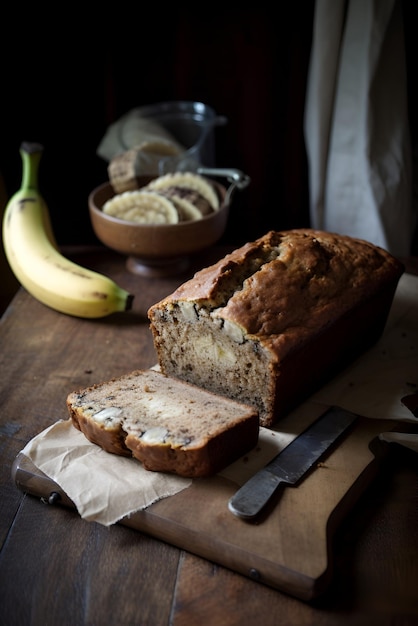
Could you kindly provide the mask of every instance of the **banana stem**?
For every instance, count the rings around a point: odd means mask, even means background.
[[[40,160],[43,152],[43,146],[38,143],[31,143],[25,142],[21,144],[20,151],[23,165],[22,178],[22,189],[29,189],[38,190],[38,173]]]

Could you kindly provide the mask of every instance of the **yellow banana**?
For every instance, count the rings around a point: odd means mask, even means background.
[[[133,296],[119,286],[110,278],[76,264],[62,255],[57,247],[51,225],[47,206],[38,188],[38,170],[43,148],[40,144],[22,143],[20,150],[23,166],[22,182],[21,187],[10,199],[6,207],[3,219],[3,243],[6,256],[13,273],[25,289],[35,298],[47,306],[62,313],[83,318],[94,318],[103,317],[115,312],[128,310],[132,307]]]

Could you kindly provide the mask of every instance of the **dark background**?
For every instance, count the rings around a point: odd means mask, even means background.
[[[140,2],[134,10],[125,3],[113,6],[109,15],[93,15],[72,11],[71,4],[41,15],[38,9],[15,8],[15,18],[3,22],[2,61],[3,69],[0,124],[0,168],[8,195],[17,190],[21,180],[20,142],[35,141],[44,144],[40,173],[41,190],[49,206],[56,235],[59,245],[96,243],[88,216],[87,197],[92,188],[107,180],[107,163],[95,154],[108,125],[132,108],[167,100],[194,100],[203,102],[228,118],[228,125],[216,129],[217,166],[241,168],[253,181],[248,189],[235,195],[225,241],[238,245],[271,229],[309,226],[307,169],[303,137],[303,111],[313,23],[314,0],[300,0],[267,7],[257,3],[252,9],[229,8],[214,4],[156,5],[145,10]],[[406,19],[409,79],[410,111],[416,114],[415,1],[405,0]],[[415,123],[411,114],[411,133],[416,137]]]

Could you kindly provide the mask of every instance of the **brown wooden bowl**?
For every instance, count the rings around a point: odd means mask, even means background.
[[[90,193],[88,201],[91,223],[97,237],[106,246],[128,257],[127,266],[130,271],[137,274],[153,277],[173,275],[185,270],[189,264],[191,255],[215,244],[222,236],[225,230],[229,213],[229,204],[226,200],[227,189],[215,181],[211,181],[220,194],[220,209],[198,220],[193,220],[167,225],[159,224],[151,225],[129,222],[103,213],[102,208],[106,201],[115,195],[111,183],[104,183]],[[142,181],[145,186],[149,179]]]

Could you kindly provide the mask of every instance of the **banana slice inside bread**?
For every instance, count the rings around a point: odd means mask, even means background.
[[[187,477],[199,477],[214,474],[253,448],[257,444],[259,429],[258,412],[252,407],[214,394],[179,380],[170,378],[155,370],[138,370],[119,378],[70,393],[67,398],[67,405],[73,424],[91,441],[110,453],[135,457],[147,470],[173,473]]]
[[[341,235],[310,229],[297,229],[278,232],[272,231],[232,252],[212,266],[203,269],[147,311],[161,372],[214,392],[258,407],[261,427],[269,427],[374,344],[383,331],[398,281],[404,269],[402,263],[384,250],[368,242]]]

